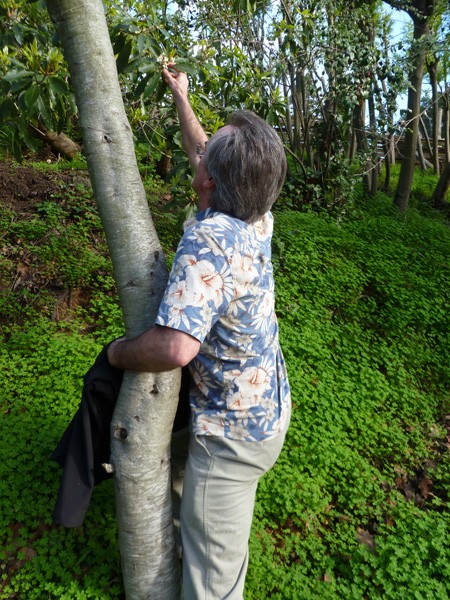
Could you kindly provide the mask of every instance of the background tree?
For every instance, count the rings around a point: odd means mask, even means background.
[[[408,85],[405,77],[405,73],[402,63],[401,51],[403,47],[403,42],[395,46],[390,41],[393,30],[393,25],[391,17],[385,14],[381,19],[380,41],[381,57],[377,65],[378,92],[377,97],[377,107],[380,117],[377,123],[377,134],[382,141],[383,153],[383,162],[385,170],[385,176],[383,186],[384,191],[389,191],[391,167],[396,161],[396,143],[395,136],[399,136],[399,129],[395,121],[395,114],[397,110],[397,97],[399,93],[407,90]]]
[[[433,166],[436,173],[441,174],[432,198],[433,206],[438,209],[446,208],[445,196],[450,184],[450,87],[449,74],[450,56],[449,52],[450,30],[450,12],[446,10],[439,14],[441,25],[435,45],[435,51],[428,61],[427,65],[432,93],[432,105],[431,109],[432,121],[433,151]],[[440,145],[443,141],[443,154],[441,159]]]
[[[440,174],[439,144],[441,124],[439,103],[438,82],[439,57],[437,52],[431,52],[426,61],[426,68],[429,76],[432,95],[432,142],[431,153],[433,168],[436,174]]]
[[[407,129],[406,127],[404,148],[400,174],[394,198],[394,202],[401,211],[405,211],[408,206],[416,158],[416,152],[419,130],[419,123],[422,87],[426,57],[430,47],[430,35],[436,22],[434,18],[440,5],[438,0],[386,0],[387,4],[398,10],[404,10],[411,17],[413,24],[413,41],[409,53],[409,79]]]
[[[134,153],[132,133],[126,117],[113,54],[101,0],[48,0],[48,8],[63,44],[79,109],[84,146],[95,197],[101,216],[113,264],[127,335],[133,337],[149,327],[154,321],[167,278],[165,262],[150,215]],[[170,465],[169,448],[172,426],[178,400],[179,378],[174,372],[159,375],[126,373],[112,421],[112,463],[114,467],[120,547],[124,581],[127,597],[137,600],[150,597],[165,600],[179,598],[178,564],[173,535],[173,523],[170,496]]]

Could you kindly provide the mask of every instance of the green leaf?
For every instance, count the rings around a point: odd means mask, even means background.
[[[52,129],[53,129],[53,123],[51,115],[46,104],[43,100],[41,96],[37,99],[37,105],[39,112],[40,116],[42,119],[47,128]]]
[[[24,28],[18,24],[14,24],[12,28],[12,30],[14,37],[16,41],[20,46],[23,45],[24,41]]]
[[[23,158],[22,155],[22,148],[21,141],[16,138],[18,137],[14,137],[12,143],[12,149],[14,157],[15,158],[17,162],[21,163]]]
[[[140,79],[135,91],[135,96],[138,97],[143,93],[149,80],[152,76],[150,72],[143,77],[141,78]]]
[[[26,105],[28,109],[32,108],[35,104],[40,95],[40,90],[38,86],[34,85],[30,87],[29,87],[27,91],[24,93],[24,100]]]
[[[33,73],[29,71],[25,70],[12,70],[5,74],[3,79],[9,82],[24,81],[24,82],[29,80],[29,79],[33,77]]]
[[[183,72],[191,75],[195,75],[199,73],[199,67],[196,65],[194,65],[186,60],[181,59],[177,59],[176,58],[175,63],[176,68]]]
[[[235,12],[239,12],[241,11],[246,12],[251,15],[253,13],[256,6],[256,1],[254,0],[235,0],[233,3],[233,11]]]
[[[56,77],[52,77],[48,79],[48,84],[52,91],[54,92],[55,96],[61,95],[66,96],[68,92],[68,88],[64,80],[61,79]]]
[[[121,73],[124,71],[128,63],[132,49],[132,44],[131,40],[127,40],[123,46],[120,52],[117,57],[116,62],[118,72]]]
[[[160,71],[160,66],[157,60],[148,60],[145,62],[143,61],[138,68],[139,72],[144,73],[154,72],[156,70]]]
[[[0,123],[5,122],[8,118],[10,114],[13,103],[10,101],[2,101],[0,104]]]
[[[158,85],[158,84],[162,82],[161,75],[159,72],[153,74],[145,88],[144,93],[144,98],[148,98],[154,92]]]

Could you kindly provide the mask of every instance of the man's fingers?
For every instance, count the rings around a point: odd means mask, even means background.
[[[173,67],[169,65],[161,71],[164,79],[166,83],[170,83],[172,81],[177,79],[181,72]]]
[[[169,76],[175,77],[173,76],[178,76],[181,72],[175,65],[175,63],[167,63],[167,64],[163,69],[163,73],[164,73],[168,74],[165,76]]]

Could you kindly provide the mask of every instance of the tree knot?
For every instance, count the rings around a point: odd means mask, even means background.
[[[128,436],[128,431],[123,427],[118,426],[115,428],[114,437],[117,439],[125,440]]]

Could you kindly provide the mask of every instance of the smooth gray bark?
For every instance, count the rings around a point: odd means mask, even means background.
[[[131,131],[125,112],[112,49],[101,0],[48,0],[47,5],[60,37],[68,63],[79,109],[84,148],[95,197],[101,216],[113,264],[127,335],[135,336],[153,324],[167,279],[166,263],[153,225],[136,161]],[[126,597],[133,600],[147,599],[172,600],[179,598],[180,579],[174,539],[170,493],[170,470],[169,449],[172,425],[178,400],[179,375],[179,370],[159,375],[126,373],[112,423],[112,462],[115,468],[116,498],[120,548]]]

